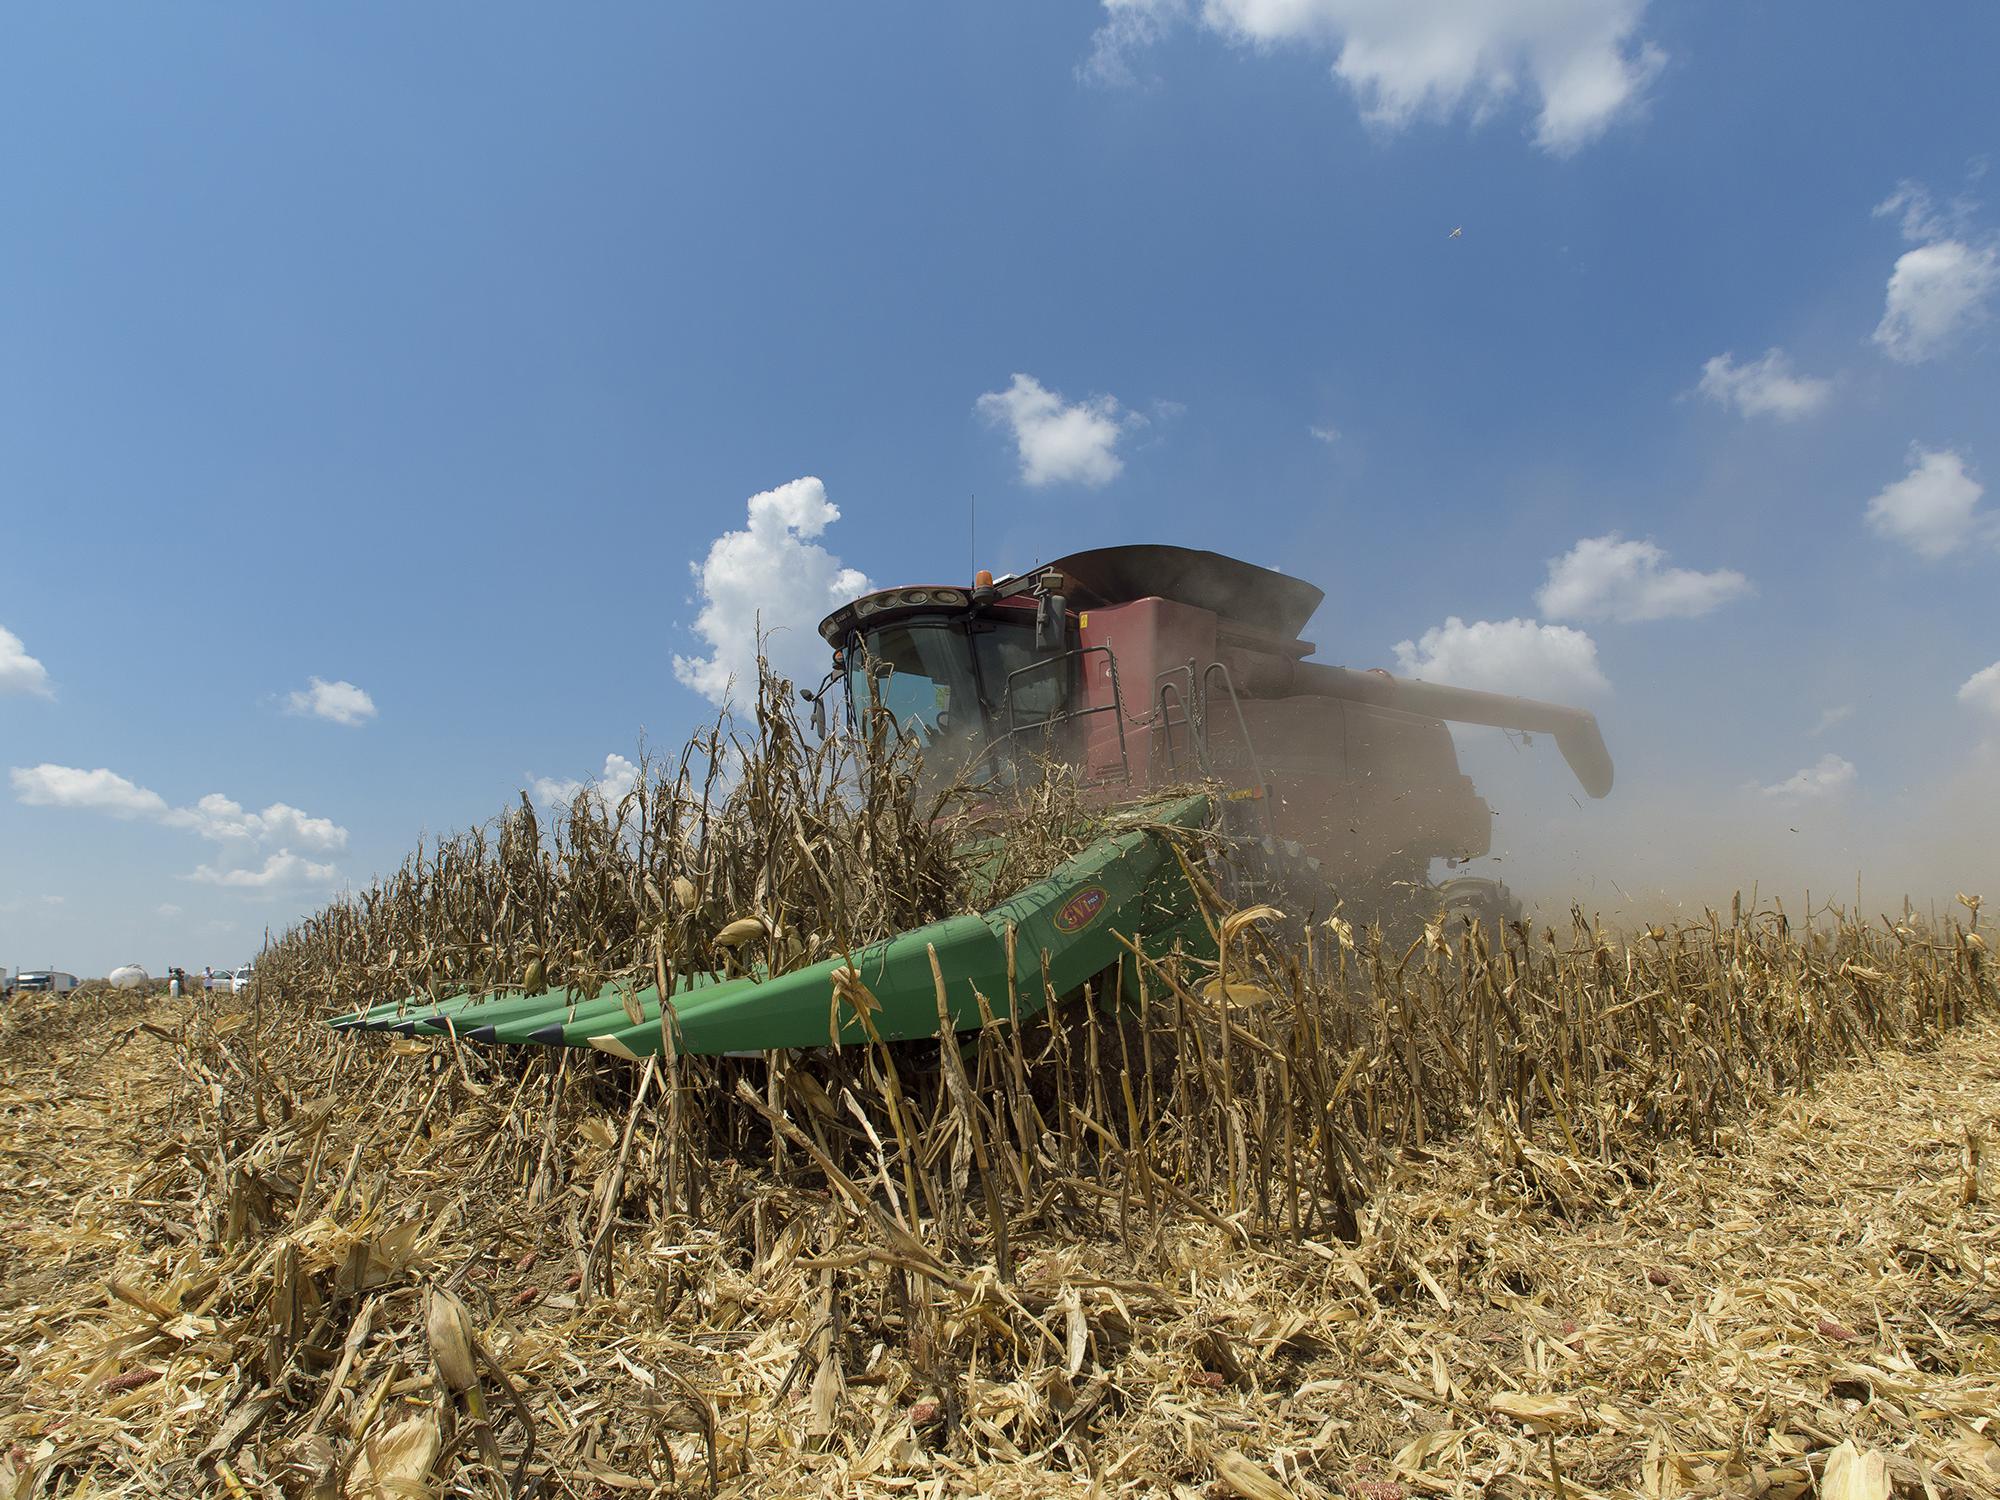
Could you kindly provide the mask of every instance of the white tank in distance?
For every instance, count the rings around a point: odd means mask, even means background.
[[[113,987],[126,990],[134,990],[144,988],[150,981],[149,976],[143,967],[135,964],[128,964],[112,970],[107,977],[109,982]]]

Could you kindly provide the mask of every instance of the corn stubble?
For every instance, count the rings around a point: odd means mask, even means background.
[[[1880,1450],[1920,1438],[1943,1491],[2000,1494],[1971,1412],[1995,1395],[1999,1362],[1944,1348],[1946,1375],[1890,1413],[1893,1380],[1918,1390],[1917,1355],[1873,1353],[1861,1415],[1827,1389],[1639,1422],[1605,1375],[1532,1248],[1572,1232],[1617,1241],[1623,1213],[1744,1149],[1746,1118],[1876,1053],[1916,1054],[1997,1009],[1977,908],[1939,922],[1737,910],[1619,940],[1576,911],[1560,930],[1432,925],[1405,948],[1335,918],[1298,936],[1271,909],[1213,910],[1221,961],[1129,959],[1125,1002],[1070,996],[1030,1025],[803,1057],[648,1060],[328,1035],[315,1021],[358,1000],[545,981],[591,993],[612,980],[762,960],[789,967],[962,908],[971,887],[894,741],[814,743],[767,679],[752,733],[718,725],[608,814],[585,797],[547,830],[529,809],[418,854],[382,885],[305,921],[262,958],[262,994],[156,1011],[125,1047],[149,1056],[157,1148],[110,1195],[131,1229],[84,1270],[119,1277],[106,1304],[8,1332],[9,1348],[36,1347],[6,1386],[20,1493],[71,1494],[80,1482],[296,1495],[717,1493],[1101,1491],[1398,1496],[1475,1480],[1510,1492],[1743,1489],[1799,1496],[1820,1482],[1918,1484],[1912,1461]],[[1912,1299],[1972,1279],[1969,1243],[2000,1251],[1970,1129],[1941,1219],[1904,1225]],[[1000,885],[1032,879],[1083,837],[1070,791],[1037,785]],[[1692,1265],[1659,1240],[1630,1247],[1637,1295],[1670,1300]],[[1950,1325],[2000,1344],[2000,1298]],[[1019,952],[1015,991],[1040,985],[1037,955]]]

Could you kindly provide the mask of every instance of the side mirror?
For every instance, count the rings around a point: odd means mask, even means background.
[[[1047,649],[1051,644],[1060,649],[1065,643],[1066,599],[1060,592],[1042,595],[1038,601],[1035,631],[1035,646],[1037,650]]]
[[[799,695],[802,700],[812,704],[811,724],[816,734],[824,738],[828,732],[829,717],[826,700],[840,678],[841,654],[836,652],[833,670],[829,671],[816,692],[800,689]]]

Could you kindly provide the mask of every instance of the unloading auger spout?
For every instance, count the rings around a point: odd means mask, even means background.
[[[1603,799],[1613,788],[1614,768],[1595,716],[1586,710],[1530,699],[1397,677],[1381,671],[1361,671],[1320,663],[1294,662],[1294,691],[1372,704],[1405,713],[1454,722],[1550,735],[1588,796]]]

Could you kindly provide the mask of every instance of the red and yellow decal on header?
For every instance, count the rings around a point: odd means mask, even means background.
[[[1103,886],[1091,885],[1077,892],[1058,910],[1053,920],[1055,929],[1064,933],[1075,933],[1090,925],[1103,911],[1109,900],[1108,893]]]

